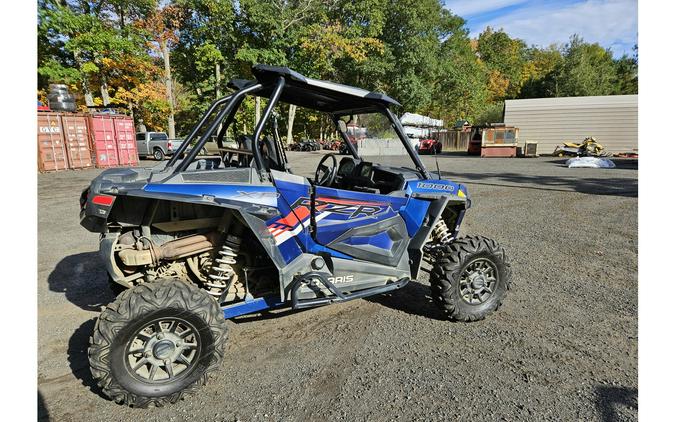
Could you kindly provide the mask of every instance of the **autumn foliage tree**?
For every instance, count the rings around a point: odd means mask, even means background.
[[[154,10],[144,19],[136,21],[137,26],[149,34],[150,41],[149,45],[160,54],[163,61],[163,80],[166,92],[166,99],[169,109],[167,116],[168,135],[170,139],[176,138],[175,127],[175,103],[171,65],[170,57],[171,55],[171,50],[179,39],[178,32],[183,9],[176,5],[170,4],[158,8]]]
[[[505,99],[561,96],[627,94],[637,93],[637,52],[614,59],[612,51],[573,35],[567,44],[544,47],[530,46],[500,29],[488,28],[472,40],[464,20],[435,0],[162,0],[38,0],[38,91],[43,97],[50,83],[67,83],[76,94],[81,108],[108,105],[124,109],[153,130],[166,130],[172,138],[187,132],[194,121],[214,99],[226,94],[226,81],[234,77],[251,78],[251,67],[258,63],[290,67],[306,75],[385,92],[403,104],[399,112],[417,112],[445,120],[449,127],[458,119],[480,122],[499,120]],[[287,127],[287,140],[294,140],[293,126],[304,136],[323,138],[330,135],[330,122],[315,113],[283,105],[281,123]],[[255,117],[264,101],[246,100],[242,107]],[[241,116],[241,126],[250,132],[256,118]]]

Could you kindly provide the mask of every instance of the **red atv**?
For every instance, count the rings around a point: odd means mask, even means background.
[[[442,150],[442,145],[438,140],[432,139],[423,139],[425,140],[420,140],[419,145],[419,154],[440,154]]]

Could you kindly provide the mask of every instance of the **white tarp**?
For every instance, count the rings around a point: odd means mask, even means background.
[[[416,138],[420,139],[425,138],[431,138],[431,128],[421,128],[414,126],[404,126],[404,131],[409,138]]]
[[[444,123],[442,120],[433,119],[427,116],[411,113],[406,112],[400,119],[402,125],[407,126],[430,127],[443,127]]]
[[[358,151],[361,156],[374,156],[397,155],[408,155],[402,143],[398,138],[391,139],[367,138],[358,140]]]
[[[613,161],[606,158],[590,157],[575,157],[577,158],[572,158],[566,161],[566,165],[570,168],[612,168],[616,167]]]

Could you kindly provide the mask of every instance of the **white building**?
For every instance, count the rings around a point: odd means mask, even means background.
[[[519,144],[525,141],[538,141],[538,154],[551,154],[556,146],[565,142],[579,142],[591,135],[611,153],[636,151],[638,147],[638,95],[607,96],[567,97],[511,100],[505,100],[504,124],[520,128]]]

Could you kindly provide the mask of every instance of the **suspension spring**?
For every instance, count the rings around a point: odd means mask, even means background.
[[[432,235],[439,243],[446,244],[453,240],[453,235],[446,223],[441,217],[439,219],[432,231]]]
[[[233,281],[236,276],[235,269],[231,266],[236,264],[236,259],[239,253],[242,239],[234,235],[228,235],[221,248],[218,252],[218,256],[215,260],[208,275],[208,281],[204,283],[208,288],[207,292],[214,297],[218,298],[231,287]]]

